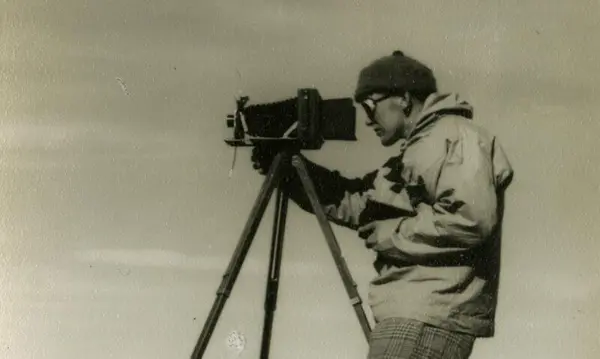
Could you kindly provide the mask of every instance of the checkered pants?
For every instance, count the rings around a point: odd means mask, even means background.
[[[399,318],[390,318],[382,321],[376,325],[371,334],[368,359],[469,359],[476,337],[466,334],[453,332],[431,326],[421,322]]]

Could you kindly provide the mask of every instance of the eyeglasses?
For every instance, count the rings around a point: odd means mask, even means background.
[[[387,99],[391,96],[387,95],[377,99],[368,98],[361,102],[360,103],[367,115],[370,120],[373,120],[375,115],[376,108],[378,103]]]

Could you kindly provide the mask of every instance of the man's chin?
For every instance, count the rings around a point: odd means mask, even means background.
[[[394,145],[403,140],[402,136],[398,134],[393,134],[395,135],[381,136],[380,135],[380,140],[381,144],[385,147],[389,147]]]
[[[380,140],[381,144],[385,147],[389,147],[393,145],[398,141],[396,140],[395,140],[387,138],[381,138]]]

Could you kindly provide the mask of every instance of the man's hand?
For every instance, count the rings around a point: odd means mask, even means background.
[[[279,150],[278,146],[269,146],[260,144],[256,144],[252,149],[251,159],[254,169],[258,171],[260,174],[264,175],[268,172],[271,165],[273,161]]]
[[[376,250],[380,249],[383,241],[388,240],[397,232],[400,223],[400,219],[396,218],[397,219],[392,219],[376,221],[371,222],[359,228],[358,229],[359,237],[365,240],[365,246],[370,249],[372,248]]]

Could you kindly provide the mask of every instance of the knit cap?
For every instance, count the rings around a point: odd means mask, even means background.
[[[360,72],[354,97],[355,101],[359,102],[364,100],[367,96],[375,92],[379,92],[390,94],[406,91],[413,94],[422,93],[429,94],[437,91],[437,87],[436,80],[432,72],[427,66],[412,58],[404,55],[402,51],[396,50],[390,55],[377,59],[371,63]]]

